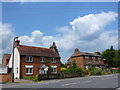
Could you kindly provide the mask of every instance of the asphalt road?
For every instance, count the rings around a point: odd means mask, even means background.
[[[112,75],[96,76],[89,76],[77,78],[65,79],[49,80],[39,82],[23,83],[8,83],[2,84],[2,88],[117,88],[118,86],[118,74],[114,74]]]

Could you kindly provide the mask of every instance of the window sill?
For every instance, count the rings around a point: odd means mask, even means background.
[[[34,61],[26,61],[26,63],[32,63]]]
[[[33,75],[33,73],[26,73],[26,75]]]

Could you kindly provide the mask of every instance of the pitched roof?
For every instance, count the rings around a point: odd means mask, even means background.
[[[19,45],[19,47],[17,47],[20,54],[21,55],[25,55],[38,56],[51,57],[61,57],[57,54],[58,53],[53,50],[48,48],[37,47],[31,46]]]
[[[94,53],[84,52],[78,52],[80,53],[75,53],[70,57],[81,56],[93,56],[98,57],[102,57],[102,56]]]

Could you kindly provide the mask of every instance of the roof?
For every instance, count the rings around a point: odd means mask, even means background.
[[[12,54],[4,54],[4,56],[6,59],[10,59],[11,55]]]
[[[84,52],[78,52],[80,53],[75,53],[71,56],[73,57],[78,56],[93,56],[98,57],[102,57],[102,56],[94,53]]]
[[[38,56],[51,57],[56,57],[60,58],[61,57],[57,54],[58,53],[53,50],[48,48],[37,47],[31,46],[19,45],[19,47],[17,47],[20,54],[21,55],[25,55]]]

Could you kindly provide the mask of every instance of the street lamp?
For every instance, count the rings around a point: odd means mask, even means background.
[[[14,80],[14,48],[15,48],[14,44],[16,39],[18,40],[18,36],[16,36],[13,40],[13,52],[12,50],[13,54],[12,60],[12,64],[11,77],[11,81],[13,84]]]

